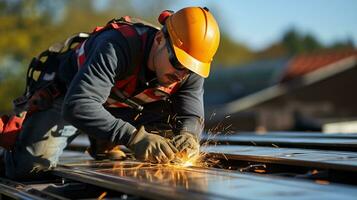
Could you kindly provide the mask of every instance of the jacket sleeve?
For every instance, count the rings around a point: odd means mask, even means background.
[[[203,90],[204,79],[196,74],[191,74],[176,93],[173,96],[172,101],[173,105],[173,109],[176,115],[176,127],[177,131],[186,131],[191,133],[199,137],[203,129],[204,125],[204,113],[203,96],[204,88]]]
[[[92,46],[88,51],[87,59],[72,81],[67,91],[62,109],[63,118],[80,130],[96,138],[104,139],[112,142],[116,144],[122,144],[126,145],[129,140],[132,133],[136,130],[134,126],[120,119],[116,118],[112,115],[103,107],[103,103],[106,101],[115,82],[115,78],[118,73],[123,73],[126,66],[128,65],[129,55],[124,47],[128,47],[127,43],[106,37]]]

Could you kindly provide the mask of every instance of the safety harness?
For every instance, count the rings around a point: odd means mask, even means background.
[[[53,101],[62,94],[65,93],[65,86],[58,79],[56,75],[58,70],[61,55],[66,53],[75,48],[75,46],[90,36],[86,33],[79,33],[68,38],[65,42],[53,44],[50,48],[43,52],[38,56],[33,58],[29,65],[26,78],[26,87],[23,95],[13,101],[15,115],[3,115],[0,119],[0,146],[10,150],[13,148],[18,134],[22,129],[22,125],[28,116],[35,112],[47,109],[52,106]]]
[[[142,20],[126,16],[119,19],[114,19],[108,22],[106,26],[102,27],[96,27],[92,33],[81,33],[71,36],[64,42],[55,44],[38,56],[33,58],[28,67],[25,92],[22,96],[14,100],[14,110],[16,114],[12,116],[3,115],[0,119],[0,145],[11,150],[15,142],[16,136],[21,129],[25,118],[35,112],[47,109],[52,106],[54,100],[66,92],[65,84],[59,80],[57,74],[62,55],[66,54],[70,51],[75,51],[77,59],[77,66],[79,71],[85,64],[86,60],[85,49],[86,41],[93,35],[99,34],[103,31],[113,29],[120,32],[129,43],[132,60],[128,72],[124,78],[117,76],[114,87],[112,87],[111,92],[104,106],[111,107],[131,107],[139,111],[143,111],[143,104],[166,99],[171,95],[176,92],[182,83],[175,83],[167,87],[157,85],[152,87],[148,87],[142,91],[138,91],[139,73],[144,68],[144,50],[147,40],[147,32],[143,31],[138,31],[135,27],[145,26],[156,27]],[[160,24],[170,14],[163,12],[159,18]]]
[[[77,58],[77,62],[78,70],[80,70],[86,62],[85,47],[87,39],[93,35],[99,34],[107,30],[114,29],[121,33],[128,42],[131,48],[130,52],[132,57],[129,73],[124,79],[118,77],[104,106],[111,107],[131,107],[140,111],[144,108],[142,105],[147,103],[166,99],[175,92],[176,92],[181,83],[174,83],[167,87],[157,85],[140,92],[137,91],[139,73],[145,65],[143,64],[144,54],[144,50],[147,40],[147,33],[144,31],[139,33],[136,29],[134,25],[145,26],[156,27],[142,20],[126,16],[119,19],[114,19],[108,22],[106,26],[102,27],[96,27],[92,33],[79,33],[68,38],[65,42],[52,45],[49,49],[43,52],[32,60],[28,68],[25,92],[22,96],[14,100],[15,113],[20,113],[26,111],[29,113],[47,109],[52,105],[53,100],[66,92],[64,84],[59,81],[56,74],[58,70],[61,55],[66,53],[71,50],[74,50]]]
[[[150,87],[139,93],[137,93],[137,89],[139,73],[145,65],[143,61],[144,59],[144,50],[147,40],[147,33],[143,32],[139,33],[133,25],[139,22],[133,22],[132,19],[127,16],[117,20],[113,20],[104,27],[96,27],[91,34],[99,34],[99,33],[109,29],[113,29],[120,32],[126,39],[132,48],[131,50],[132,58],[131,72],[125,79],[116,80],[114,87],[111,89],[111,93],[105,104],[108,107],[132,107],[142,112],[143,104],[166,99],[175,92],[176,92],[180,85],[179,83],[174,83],[167,87],[160,86]],[[82,68],[86,61],[86,57],[84,48],[87,40],[85,40],[76,48],[77,61],[78,69]],[[140,20],[141,25],[145,25],[145,23]]]
[[[37,56],[33,58],[28,67],[26,75],[26,86],[23,95],[13,101],[15,113],[20,114],[18,113],[26,112],[29,114],[37,111],[44,110],[48,109],[52,104],[55,98],[59,97],[61,94],[65,93],[66,88],[64,84],[59,81],[57,74],[61,57],[63,55],[76,47],[79,43],[83,41],[90,36],[88,33],[78,33],[68,38],[63,42],[56,43],[51,46],[46,50]]]

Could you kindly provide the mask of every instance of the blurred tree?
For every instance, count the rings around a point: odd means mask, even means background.
[[[232,66],[234,65],[243,63],[248,62],[254,59],[254,54],[249,48],[242,44],[236,42],[232,40],[229,36],[224,33],[221,33],[221,35],[220,44],[217,52],[214,58],[214,62],[218,64],[220,64],[224,66]]]
[[[12,105],[12,101],[23,93],[25,81],[23,77],[24,76],[16,75],[9,78],[7,78],[0,81],[0,108],[0,114],[6,113],[10,113],[13,107]]]
[[[260,51],[256,52],[256,59],[261,59],[259,60],[265,59],[278,58],[287,56],[288,52],[286,48],[281,42],[277,42],[268,47],[267,48]]]
[[[290,29],[292,30],[288,30],[284,35],[281,42],[288,52],[289,54],[293,54],[302,53],[304,49],[304,44],[303,46],[302,40],[300,34],[294,29]]]
[[[313,35],[309,34],[308,34],[304,36],[301,42],[302,42],[304,48],[303,50],[304,52],[308,52],[315,51],[322,48],[322,46]]]
[[[354,49],[354,45],[351,39],[347,39],[346,41],[341,41],[337,42],[330,46],[325,46],[318,41],[315,36],[309,33],[305,34],[300,33],[296,29],[292,28],[285,32],[281,40],[273,44],[269,47],[260,52],[256,52],[256,58],[273,58],[304,53],[318,51],[326,49],[334,49],[341,48]]]
[[[354,49],[354,44],[352,39],[350,38],[349,38],[344,41],[337,41],[330,46],[329,48],[336,49],[346,48],[349,49]]]

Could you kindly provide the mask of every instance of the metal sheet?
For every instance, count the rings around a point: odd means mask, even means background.
[[[208,135],[206,134],[202,135],[202,141],[211,141],[212,143],[219,142],[235,144],[253,145],[276,146],[296,147],[313,148],[318,148],[336,150],[348,150],[353,151],[357,150],[357,134],[325,134],[321,133],[289,132],[268,132],[263,134],[259,134],[252,132],[241,132],[234,135]],[[78,150],[84,151],[89,147],[89,142],[86,135],[80,135],[71,143],[67,149]]]
[[[221,157],[230,159],[235,160],[241,160],[262,162],[284,164],[291,165],[304,166],[328,169],[333,169],[349,171],[353,171],[357,172],[357,152],[348,152],[320,150],[315,150],[292,148],[259,147],[257,146],[229,145],[217,145],[215,146],[206,146],[201,148],[201,150],[209,154],[213,154]]]
[[[0,178],[0,199],[18,199],[39,200],[44,200],[48,199],[57,200],[66,200],[65,198],[57,197],[56,197],[52,195],[48,195],[29,186],[9,180],[4,178]]]
[[[271,137],[243,135],[216,135],[214,136],[210,136],[202,139],[208,142],[214,143],[229,144],[237,144],[260,145],[271,146],[278,147],[276,146],[293,147],[318,148],[328,149],[335,150],[348,150],[353,151],[357,150],[357,139],[351,139],[329,138],[299,138],[277,137]]]
[[[357,188],[349,186],[334,184],[323,185],[308,181],[299,180],[260,175],[255,175],[222,170],[197,168],[193,167],[187,168],[162,165],[154,165],[132,161],[110,162],[97,162],[83,161],[75,163],[70,163],[68,159],[66,164],[63,164],[53,172],[57,175],[79,181],[86,182],[110,189],[127,193],[137,195],[151,199],[265,199],[263,200],[273,199],[355,199],[357,192]]]
[[[251,136],[270,137],[281,137],[288,138],[292,137],[305,138],[331,138],[350,139],[357,139],[357,134],[352,133],[344,134],[333,133],[329,134],[324,133],[320,132],[286,132],[282,131],[280,132],[237,132],[236,135],[245,136]]]

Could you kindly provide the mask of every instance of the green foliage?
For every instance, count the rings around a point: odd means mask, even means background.
[[[272,44],[272,45],[265,49],[261,51],[257,52],[256,53],[256,59],[265,59],[278,58],[287,56],[288,52],[286,48],[283,44],[279,42],[279,43]]]
[[[301,53],[306,52],[310,52],[322,49],[322,46],[313,35],[309,34],[303,35],[298,32],[294,29],[290,29],[292,30],[287,31],[283,37],[281,42],[283,46],[284,46],[288,53],[292,55]]]
[[[221,35],[220,43],[219,47],[214,59],[214,62],[224,66],[228,66],[235,65],[243,63],[250,61],[254,59],[254,53],[247,47],[242,44],[238,43],[234,41],[225,34]]]
[[[10,78],[10,77],[5,79],[0,82],[0,109],[0,114],[5,113],[10,113],[12,108],[13,108],[12,103],[13,100],[18,97],[23,93],[25,84],[25,80],[24,80],[23,76],[17,75]]]
[[[354,45],[351,39],[347,39],[346,41],[338,41],[330,46],[325,46],[320,43],[314,35],[310,34],[303,34],[296,30],[297,29],[292,28],[292,29],[286,31],[283,36],[281,40],[273,44],[267,48],[259,52],[255,52],[255,58],[257,59],[276,58],[295,55],[305,53],[320,51],[326,50],[343,49],[355,49]]]
[[[353,39],[348,38],[347,40],[343,41],[337,41],[333,44],[332,44],[330,48],[337,49],[345,48],[350,49],[354,49],[354,44],[352,40]]]

